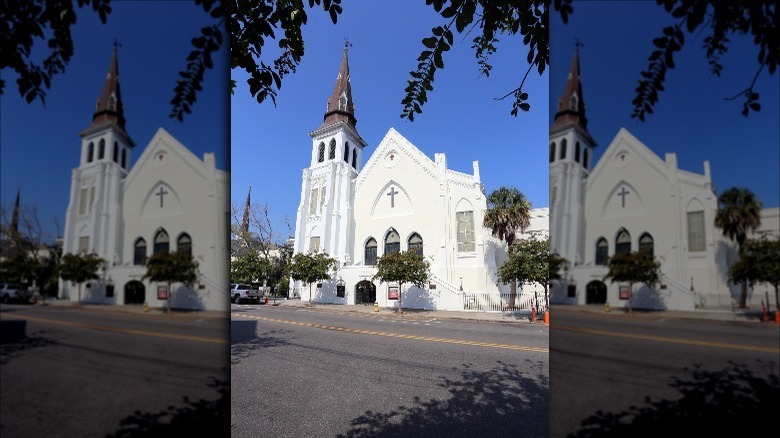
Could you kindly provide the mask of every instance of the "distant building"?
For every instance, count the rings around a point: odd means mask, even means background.
[[[136,145],[126,131],[117,60],[116,49],[112,56],[103,91],[98,99],[92,123],[81,133],[81,149],[79,165],[72,171],[70,201],[67,209],[63,253],[95,252],[110,265],[99,281],[92,282],[82,293],[82,301],[115,304],[147,304],[156,308],[167,303],[158,285],[141,279],[145,273],[144,260],[155,253],[163,251],[189,251],[198,263],[201,276],[193,288],[172,284],[172,308],[224,310],[229,306],[228,288],[229,242],[224,233],[228,230],[229,204],[229,174],[216,168],[214,153],[205,153],[202,161],[163,129],[159,129],[144,149],[134,166],[129,166],[131,153]],[[59,296],[77,301],[76,288],[61,280]]]

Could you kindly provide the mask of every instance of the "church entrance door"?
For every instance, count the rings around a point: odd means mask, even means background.
[[[368,280],[364,280],[356,284],[355,288],[356,304],[373,304],[376,300],[376,286]]]
[[[143,304],[145,300],[145,286],[140,281],[134,280],[129,282],[125,286],[125,304]]]
[[[594,280],[587,284],[586,289],[586,304],[605,304],[607,299],[607,287],[604,282],[598,280]]]

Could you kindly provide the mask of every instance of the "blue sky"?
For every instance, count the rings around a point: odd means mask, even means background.
[[[416,69],[418,56],[423,49],[422,39],[431,35],[431,28],[445,23],[426,2],[416,0],[399,2],[346,2],[336,25],[320,9],[308,10],[308,24],[304,27],[305,55],[296,73],[284,79],[276,107],[269,101],[260,105],[249,95],[245,72],[236,70],[231,73],[238,86],[231,102],[231,154],[232,202],[243,207],[250,184],[252,203],[267,203],[276,229],[287,231],[281,220],[288,216],[292,234],[301,191],[301,171],[309,165],[312,142],[308,134],[322,124],[327,98],[332,93],[343,51],[345,36],[353,45],[349,51],[351,83],[359,133],[368,144],[363,155],[364,164],[392,126],[431,158],[438,152],[446,152],[449,168],[472,174],[472,160],[479,160],[481,177],[487,193],[501,186],[513,186],[524,192],[534,207],[547,207],[548,201],[547,140],[548,136],[547,74],[530,73],[524,87],[530,94],[531,112],[510,116],[511,101],[493,101],[517,87],[525,74],[527,50],[519,37],[502,39],[492,61],[493,69],[489,78],[480,77],[471,42],[475,34],[465,38],[456,33],[454,47],[444,57],[445,68],[436,72],[434,87],[422,112],[412,123],[401,119],[402,101],[410,71]]]
[[[711,78],[702,45],[706,32],[695,36],[685,32],[686,45],[676,58],[677,67],[667,72],[666,90],[660,93],[654,112],[643,123],[630,118],[635,90],[642,70],[647,68],[647,58],[654,49],[652,39],[661,35],[663,27],[674,23],[673,18],[654,2],[573,2],[574,12],[565,26],[558,13],[551,12],[551,49],[550,100],[555,103],[562,93],[573,55],[576,36],[585,44],[580,50],[580,64],[589,131],[597,142],[596,157],[600,157],[621,127],[625,127],[648,147],[662,157],[668,152],[676,152],[680,169],[703,173],[703,161],[709,160],[714,184],[718,194],[732,186],[748,187],[768,207],[780,206],[780,132],[778,128],[780,95],[778,77],[768,75],[766,68],[755,85],[761,96],[761,111],[745,117],[741,115],[742,101],[723,100],[748,87],[756,72],[758,50],[750,37],[733,38],[728,52],[722,59],[724,67],[720,78]],[[551,121],[555,111],[555,104],[550,107]]]
[[[228,67],[227,49],[213,61],[220,67],[206,71],[204,88],[190,114],[181,123],[169,118],[171,100],[179,71],[186,66],[185,60],[192,48],[190,40],[200,34],[201,27],[212,24],[213,20],[192,2],[135,2],[123,1],[110,4],[113,10],[104,26],[89,8],[77,9],[78,19],[72,30],[75,52],[65,73],[54,78],[44,106],[39,102],[28,104],[20,97],[16,87],[16,78],[10,70],[3,70],[6,87],[0,101],[0,183],[2,203],[7,209],[12,208],[17,188],[21,188],[21,204],[37,205],[40,220],[50,237],[56,233],[52,218],[58,217],[61,230],[64,225],[70,187],[71,170],[78,165],[81,142],[77,134],[91,124],[96,100],[101,92],[110,61],[114,37],[120,41],[118,56],[121,89],[125,107],[126,129],[137,144],[133,151],[132,162],[138,158],[158,128],[163,127],[201,159],[206,152],[215,152],[218,168],[228,170],[229,162],[228,118],[229,114]],[[38,41],[33,53],[43,53],[46,41]]]

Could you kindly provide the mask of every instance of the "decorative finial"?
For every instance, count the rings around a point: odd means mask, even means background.
[[[353,46],[352,43],[351,44],[346,36],[344,39],[344,50],[347,51],[348,49],[348,47],[352,47]]]
[[[584,45],[578,37],[575,37],[575,46],[578,50],[580,47],[584,47]]]
[[[115,51],[118,47],[122,47],[122,45],[121,45],[116,37],[113,38],[114,42],[113,44]]]

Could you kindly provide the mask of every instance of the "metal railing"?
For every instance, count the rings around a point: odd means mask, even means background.
[[[738,303],[735,299],[728,294],[706,293],[695,292],[695,302],[696,308],[709,309],[730,309],[732,310],[736,308]]]
[[[544,298],[543,293],[535,292],[517,292],[514,296],[514,302],[512,299],[512,294],[508,293],[490,292],[463,292],[464,306],[464,310],[473,310],[486,311],[505,312],[521,310],[529,310],[534,306],[540,311],[544,311]]]

